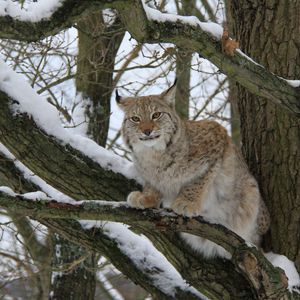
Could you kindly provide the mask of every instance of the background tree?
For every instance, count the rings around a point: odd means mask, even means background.
[[[300,196],[300,175],[298,171],[300,167],[300,125],[299,118],[290,114],[273,104],[250,93],[238,84],[238,102],[241,118],[242,150],[251,171],[256,177],[260,185],[261,191],[271,213],[272,224],[266,247],[277,253],[282,253],[295,262],[299,271],[300,268],[300,247],[299,233],[300,210],[299,206]],[[228,0],[228,8],[233,18],[232,27],[234,34],[240,42],[242,50],[273,73],[287,79],[296,79],[300,76],[298,48],[299,42],[299,15],[300,3],[294,4],[276,1],[269,5],[268,1],[262,2],[253,1],[249,3],[238,4]],[[287,229],[290,234],[285,234]],[[259,6],[259,13],[256,12]]]
[[[191,59],[191,53],[197,52],[202,56],[208,58],[219,68],[253,93],[275,102],[281,112],[286,110],[295,115],[299,114],[298,90],[237,52],[232,56],[223,53],[219,35],[212,36],[198,28],[182,22],[156,22],[147,18],[140,1],[132,1],[124,3],[120,1],[109,3],[110,7],[117,10],[119,14],[113,13],[114,23],[106,23],[96,16],[95,8],[100,11],[106,5],[105,1],[94,1],[93,5],[81,4],[66,0],[55,12],[49,20],[38,23],[24,22],[0,17],[1,30],[0,35],[4,38],[12,38],[30,41],[40,39],[76,22],[79,32],[79,46],[77,78],[77,90],[83,98],[77,97],[77,103],[70,101],[68,110],[55,100],[55,93],[50,94],[50,102],[58,108],[64,118],[72,118],[72,112],[79,104],[83,106],[88,124],[88,134],[103,145],[106,139],[109,110],[108,105],[112,89],[117,83],[133,94],[140,94],[147,86],[153,86],[154,80],[165,77],[174,67],[174,53],[176,53],[178,74],[185,74],[181,84],[186,92],[176,98],[183,98],[187,99],[189,68],[202,68]],[[182,277],[197,289],[212,298],[268,298],[293,297],[285,289],[286,283],[283,275],[269,264],[259,252],[246,246],[243,242],[223,228],[206,224],[200,217],[196,226],[192,221],[163,217],[158,213],[150,211],[144,215],[125,207],[113,208],[109,205],[101,205],[91,202],[90,206],[83,204],[79,205],[41,202],[39,208],[32,209],[36,204],[24,199],[20,201],[1,193],[1,205],[17,213],[35,218],[52,230],[90,250],[98,252],[111,259],[117,268],[152,294],[153,298],[166,299],[191,299],[201,297],[194,291],[180,285],[167,284],[174,288],[172,294],[154,280],[155,276],[167,277],[163,266],[152,264],[150,270],[121,247],[124,241],[112,234],[113,230],[109,225],[101,229],[81,227],[77,222],[59,219],[101,219],[127,223],[140,232],[144,233],[175,267]],[[8,108],[10,101],[5,92],[0,96],[1,106],[0,139],[19,160],[57,189],[76,200],[87,199],[124,200],[128,192],[137,184],[114,172],[123,172],[114,168],[113,161],[104,167],[72,143],[66,147],[57,140],[52,140],[45,128],[40,128],[24,115],[14,119]],[[178,230],[199,234],[220,244],[233,254],[232,262],[219,260],[213,261],[205,261],[180,244],[176,233]],[[137,44],[128,54],[118,70],[116,78],[112,80],[113,62],[123,31],[123,25],[138,42],[160,43],[165,42],[177,44],[178,49],[163,45],[158,50],[144,44]],[[137,57],[138,51],[151,61],[138,67],[163,69],[132,92],[132,84],[119,80],[125,72],[134,70],[137,66],[130,66],[130,62]],[[198,108],[191,117],[196,118],[204,112],[211,98],[216,97],[224,87],[226,81],[222,77],[217,88],[211,92],[202,108]],[[195,9],[196,5],[189,7],[186,2],[177,3],[177,10],[188,14],[191,10],[202,19],[201,11]],[[10,178],[9,182],[16,182],[16,170],[12,168],[3,168],[3,178]],[[202,1],[210,19],[216,18],[207,2]],[[209,116],[222,112],[225,106],[223,101]],[[258,142],[255,137],[248,138],[247,131],[244,126],[243,140]],[[44,72],[38,72],[33,77],[33,86],[40,83],[36,80]],[[119,136],[118,132],[109,143],[109,148],[113,147]],[[12,167],[14,158],[4,154],[4,158]],[[248,110],[242,110],[241,118],[249,119]],[[297,151],[294,156],[287,156],[290,163],[297,159]],[[297,222],[297,218],[291,218],[291,229]],[[52,83],[40,89],[47,90],[56,84]],[[187,114],[186,105],[181,105],[183,115]],[[66,81],[75,76],[71,73],[65,76]],[[43,59],[39,59],[38,67],[45,65]],[[272,230],[272,237],[276,236],[276,225]],[[191,99],[193,103],[193,84],[191,84]],[[240,8],[228,3],[232,10]],[[260,143],[260,149],[267,149],[266,145]],[[27,182],[23,175],[19,173],[18,177]],[[164,2],[157,9],[164,10]],[[249,160],[250,165],[254,168],[253,160]],[[84,254],[79,257],[79,263],[85,256]],[[293,172],[293,180],[299,180]],[[262,185],[267,184],[269,189],[268,181],[263,181]],[[136,242],[143,242],[135,236]],[[6,184],[16,189],[16,185]],[[36,60],[31,64],[36,67]],[[41,153],[46,153],[43,160]],[[114,171],[107,171],[107,166]],[[105,134],[98,135],[99,131]],[[180,64],[180,58],[184,64]]]

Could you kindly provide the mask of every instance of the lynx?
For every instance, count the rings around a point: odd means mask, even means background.
[[[186,121],[181,119],[175,111],[175,99],[176,81],[173,86],[161,94],[138,97],[121,98],[116,92],[116,101],[125,114],[122,126],[122,135],[125,143],[132,152],[133,161],[138,172],[145,182],[143,192],[133,191],[127,196],[127,202],[133,207],[142,209],[163,207],[170,208],[178,214],[190,217],[201,215],[210,222],[222,224],[248,241],[258,245],[261,235],[267,231],[269,226],[269,214],[261,198],[256,181],[249,172],[245,163],[224,128],[216,122],[207,120],[195,121]],[[229,254],[223,248],[212,242],[202,238],[181,232],[182,238],[197,251],[201,253],[208,258],[216,256],[230,258]]]

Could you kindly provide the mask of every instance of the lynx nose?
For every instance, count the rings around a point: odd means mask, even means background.
[[[146,129],[142,132],[146,135],[149,136],[151,134],[152,130],[150,129]]]

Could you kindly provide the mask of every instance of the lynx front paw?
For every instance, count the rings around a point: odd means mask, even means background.
[[[157,208],[159,203],[159,202],[158,198],[153,195],[147,193],[147,194],[137,191],[134,191],[129,194],[127,198],[127,203],[132,207],[141,209],[150,208]]]
[[[200,215],[200,208],[198,203],[193,201],[187,200],[183,198],[180,197],[176,199],[172,205],[171,208],[174,212],[180,215],[191,217]]]

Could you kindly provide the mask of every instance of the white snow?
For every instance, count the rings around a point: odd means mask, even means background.
[[[40,0],[36,2],[30,2],[26,3],[26,0],[23,7],[19,1],[6,0],[2,0],[0,3],[0,16],[9,16],[15,19],[22,21],[26,21],[37,22],[43,19],[49,19],[56,10],[62,5],[63,1],[61,0]]]
[[[265,253],[265,256],[274,266],[279,267],[284,270],[286,275],[288,278],[288,286],[291,291],[294,287],[300,287],[300,277],[295,267],[294,263],[285,256],[283,255],[276,254],[272,252],[268,252],[270,253]]]
[[[106,290],[110,295],[112,299],[117,300],[124,300],[124,297],[119,293],[117,289],[114,288],[112,284],[111,284],[107,278],[105,273],[102,271],[98,272],[97,273],[97,277],[98,279],[103,285]]]
[[[244,57],[249,61],[252,63],[253,63],[263,68],[264,68],[264,67],[255,61],[250,57],[248,56],[243,52],[239,49],[235,49],[237,50],[235,51]]]
[[[290,85],[295,88],[299,87],[300,85],[300,80],[290,80],[280,77],[279,78],[283,79]]]
[[[151,275],[156,286],[166,293],[173,296],[175,296],[176,288],[179,287],[185,290],[188,290],[193,293],[204,299],[208,299],[193,288],[189,286],[173,266],[168,261],[153,245],[145,236],[136,234],[131,231],[128,226],[120,223],[111,222],[91,221],[83,220],[79,222],[84,229],[89,229],[95,227],[101,227],[109,237],[117,242],[122,252],[130,258],[138,268],[147,271],[147,273]]]
[[[4,186],[0,186],[0,192],[2,192],[9,195],[10,196],[15,196],[16,194],[10,187]]]
[[[14,157],[4,145],[0,143],[0,151],[4,156],[13,161],[17,169],[23,174],[24,178],[30,181],[41,188],[42,191],[57,201],[62,202],[69,203],[75,200],[73,200],[68,196],[57,190],[51,186],[49,185],[42,179],[36,175],[23,164]]]
[[[50,199],[44,192],[40,191],[35,191],[37,192],[29,192],[21,195],[25,198],[31,200],[38,200],[42,199],[47,200],[45,199]]]
[[[219,40],[221,39],[223,32],[223,27],[216,23],[210,22],[201,22],[197,17],[193,16],[181,16],[173,14],[166,13],[162,13],[159,11],[155,9],[150,7],[142,0],[143,6],[148,19],[151,20],[159,22],[179,22],[183,23],[188,24],[194,27],[198,27],[199,26],[203,31],[207,32]]]
[[[92,140],[80,135],[70,133],[62,127],[57,110],[42,97],[37,94],[26,81],[24,77],[10,69],[1,59],[0,61],[0,90],[5,92],[12,98],[18,101],[18,104],[11,105],[15,114],[22,113],[27,113],[32,117],[38,126],[46,132],[46,133],[55,137],[64,145],[69,144],[74,148],[80,151],[93,160],[101,165],[102,168],[111,170],[116,173],[122,173],[125,177],[139,180],[139,178],[136,174],[133,164],[113,153],[101,147]]]
[[[31,192],[22,194],[15,193],[10,187],[4,186],[0,186],[0,192],[2,192],[8,195],[13,197],[17,196],[21,196],[27,199],[32,200],[38,200],[42,199],[48,200],[52,199],[48,197],[44,192],[40,191]]]

